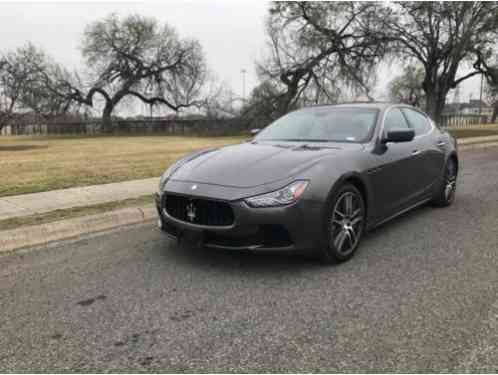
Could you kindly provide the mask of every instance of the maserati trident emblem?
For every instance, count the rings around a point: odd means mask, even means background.
[[[193,202],[190,202],[186,207],[187,216],[189,220],[189,221],[194,222],[194,221],[196,217],[196,208]]]
[[[191,190],[196,190],[197,189],[197,185],[192,185],[191,188]]]

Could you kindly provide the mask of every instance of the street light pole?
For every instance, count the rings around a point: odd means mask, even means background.
[[[246,69],[242,69],[241,71],[242,77],[242,100],[244,104],[245,102],[245,79]]]

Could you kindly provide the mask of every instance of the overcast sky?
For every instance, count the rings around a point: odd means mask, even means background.
[[[71,68],[81,68],[81,60],[79,48],[82,33],[86,25],[111,13],[122,15],[134,13],[154,17],[175,27],[181,36],[198,38],[202,44],[210,67],[219,79],[226,81],[238,95],[242,95],[242,80],[241,69],[247,69],[246,82],[247,94],[256,82],[254,62],[262,56],[265,44],[264,23],[268,5],[266,1],[230,1],[226,0],[194,1],[177,1],[147,2],[46,2],[26,3],[22,2],[0,3],[0,51],[5,51],[22,45],[29,41],[41,47],[57,61]],[[464,83],[461,92],[461,101],[467,101],[470,93],[475,100],[479,94],[479,78]],[[378,97],[384,90],[386,84],[398,69],[382,69],[376,93]]]

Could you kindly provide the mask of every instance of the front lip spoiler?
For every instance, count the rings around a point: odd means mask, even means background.
[[[222,245],[210,243],[203,243],[203,247],[221,250],[242,251],[252,251],[256,252],[260,251],[271,252],[289,252],[294,250],[294,246],[271,247],[267,247],[263,245],[258,245],[236,246]]]
[[[220,250],[239,251],[247,251],[256,252],[260,251],[271,252],[290,252],[294,250],[294,246],[270,247],[265,246],[261,244],[248,245],[240,246],[222,245],[214,243],[206,242],[201,244],[201,246],[207,248]],[[161,219],[158,219],[158,228],[170,238],[179,242],[181,241],[182,237],[181,235],[177,236],[166,231],[163,228]]]

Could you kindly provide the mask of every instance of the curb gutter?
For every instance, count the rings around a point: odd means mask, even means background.
[[[80,237],[81,235],[99,232],[126,225],[135,224],[153,220],[157,218],[157,213],[154,206],[147,206],[145,207],[133,207],[121,209],[104,213],[87,216],[56,222],[30,226],[26,226],[10,230],[0,231],[0,254],[11,251],[24,248],[47,245],[52,242],[57,241]]]

